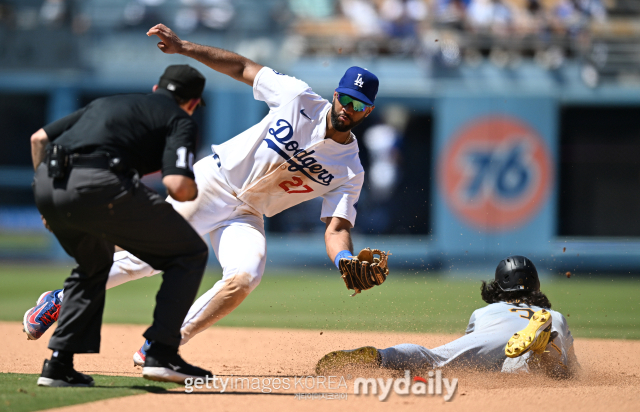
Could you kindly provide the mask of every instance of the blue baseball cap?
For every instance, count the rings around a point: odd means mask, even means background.
[[[349,68],[339,82],[339,87],[335,89],[338,93],[342,93],[348,95],[369,105],[373,105],[378,91],[379,81],[376,75],[361,67],[354,66]]]

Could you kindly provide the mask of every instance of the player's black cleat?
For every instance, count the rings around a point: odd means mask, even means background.
[[[43,369],[41,375],[37,381],[38,386],[59,387],[90,387],[94,386],[94,381],[92,377],[78,372],[71,366],[66,365],[55,359],[44,361]]]
[[[143,378],[156,381],[172,382],[184,384],[186,378],[197,378],[206,379],[207,376],[213,377],[212,372],[206,370],[189,364],[183,360],[177,352],[177,350],[173,351],[168,351],[164,348],[157,350],[157,344],[152,343],[147,353],[143,369]]]

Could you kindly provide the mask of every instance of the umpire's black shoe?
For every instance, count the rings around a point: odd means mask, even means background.
[[[207,376],[213,377],[212,372],[206,370],[189,364],[181,358],[177,351],[154,350],[153,342],[147,353],[142,373],[144,378],[155,381],[173,382],[183,384],[187,378],[199,378],[206,379]]]
[[[51,360],[45,360],[44,363],[42,372],[37,382],[38,386],[59,387],[90,387],[94,386],[94,381],[92,377],[78,372],[71,366],[64,364],[57,360],[53,359]]]

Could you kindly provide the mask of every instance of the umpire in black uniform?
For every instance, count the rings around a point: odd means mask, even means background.
[[[157,295],[153,323],[143,335],[152,342],[142,374],[149,379],[181,382],[188,377],[204,377],[212,373],[185,363],[178,354],[181,324],[195,298],[207,262],[208,247],[190,225],[158,194],[139,182],[138,177],[162,169],[163,182],[170,196],[179,201],[190,201],[197,197],[197,188],[192,170],[197,127],[191,116],[200,103],[205,80],[200,72],[186,64],[168,67],[151,94],[118,95],[97,99],[84,108],[39,130],[31,138],[35,175],[33,186],[36,204],[48,226],[68,254],[79,263],[64,283],[64,296],[57,327],[48,346],[54,351],[51,360],[46,360],[38,384],[45,386],[93,386],[93,379],[73,369],[73,353],[98,353],[107,278],[113,261],[114,245],[118,245],[164,273],[163,282]]]

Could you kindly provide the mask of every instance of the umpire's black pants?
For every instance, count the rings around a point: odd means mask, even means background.
[[[119,176],[106,169],[84,168],[73,167],[64,179],[53,179],[48,177],[46,164],[42,162],[36,170],[34,188],[36,204],[65,251],[77,261],[78,265],[64,283],[64,296],[57,327],[49,343],[49,349],[79,353],[99,353],[101,324],[105,298],[105,287],[113,261],[114,245],[118,245],[146,262],[156,269],[164,271],[162,284],[156,298],[153,324],[144,334],[145,338],[178,348],[181,339],[180,328],[191,304],[194,300],[207,262],[208,248],[202,239],[189,224],[159,195],[130,177]]]

